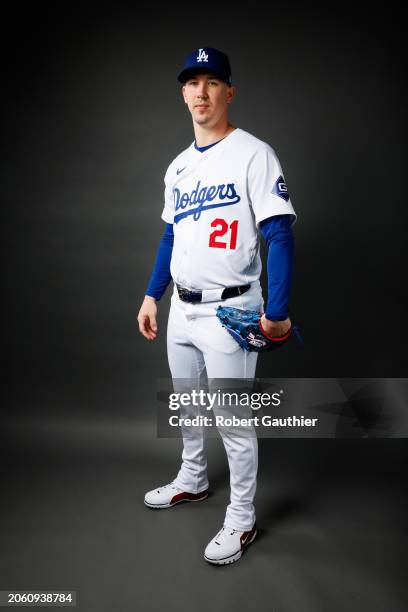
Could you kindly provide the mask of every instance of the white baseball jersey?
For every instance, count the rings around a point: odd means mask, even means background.
[[[174,282],[190,289],[213,289],[247,284],[258,280],[261,272],[258,225],[263,220],[274,215],[291,214],[293,224],[297,218],[288,195],[280,164],[272,147],[244,130],[237,128],[221,141],[203,152],[198,151],[193,143],[173,160],[166,171],[165,180],[165,202],[162,218],[165,222],[173,224],[174,240],[170,271]]]

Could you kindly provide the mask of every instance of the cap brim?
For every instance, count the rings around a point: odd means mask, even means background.
[[[192,67],[186,69],[182,71],[178,74],[177,78],[179,82],[184,83],[195,75],[200,74],[204,74],[206,73],[215,75],[215,76],[228,84],[223,75],[220,74],[213,70],[209,70],[205,68],[200,68]]]

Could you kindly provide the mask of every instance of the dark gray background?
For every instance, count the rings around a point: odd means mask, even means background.
[[[273,145],[279,157],[298,217],[295,228],[296,254],[291,314],[302,329],[307,344],[302,350],[293,343],[280,353],[260,358],[258,376],[347,377],[406,377],[405,352],[407,333],[404,318],[407,305],[405,227],[407,214],[402,186],[405,170],[405,86],[401,18],[390,4],[364,9],[298,10],[275,6],[247,8],[179,4],[162,11],[155,6],[142,12],[118,8],[41,10],[4,16],[2,193],[3,197],[3,370],[5,378],[1,435],[3,484],[0,589],[78,589],[79,609],[90,611],[193,607],[235,609],[247,606],[283,612],[342,610],[402,610],[403,543],[406,443],[394,440],[346,441],[260,440],[260,473],[257,512],[262,535],[239,564],[218,571],[204,564],[201,555],[206,543],[219,529],[228,495],[228,473],[221,445],[212,440],[210,475],[214,494],[207,502],[156,514],[142,507],[143,492],[173,478],[179,462],[179,441],[155,438],[154,388],[157,378],[168,376],[165,339],[168,296],[160,303],[159,340],[148,344],[138,333],[135,318],[142,299],[162,230],[163,176],[170,161],[193,141],[192,125],[175,77],[185,56],[197,46],[216,46],[229,54],[238,95],[231,110],[231,122]]]

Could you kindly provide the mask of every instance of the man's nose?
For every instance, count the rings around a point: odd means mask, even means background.
[[[206,83],[202,83],[198,85],[197,94],[198,97],[207,97],[208,95],[208,87]]]

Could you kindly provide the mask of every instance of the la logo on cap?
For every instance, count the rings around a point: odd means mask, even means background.
[[[208,62],[208,54],[205,53],[204,49],[200,48],[199,51],[199,53],[197,57],[197,62],[203,62],[201,61]]]

